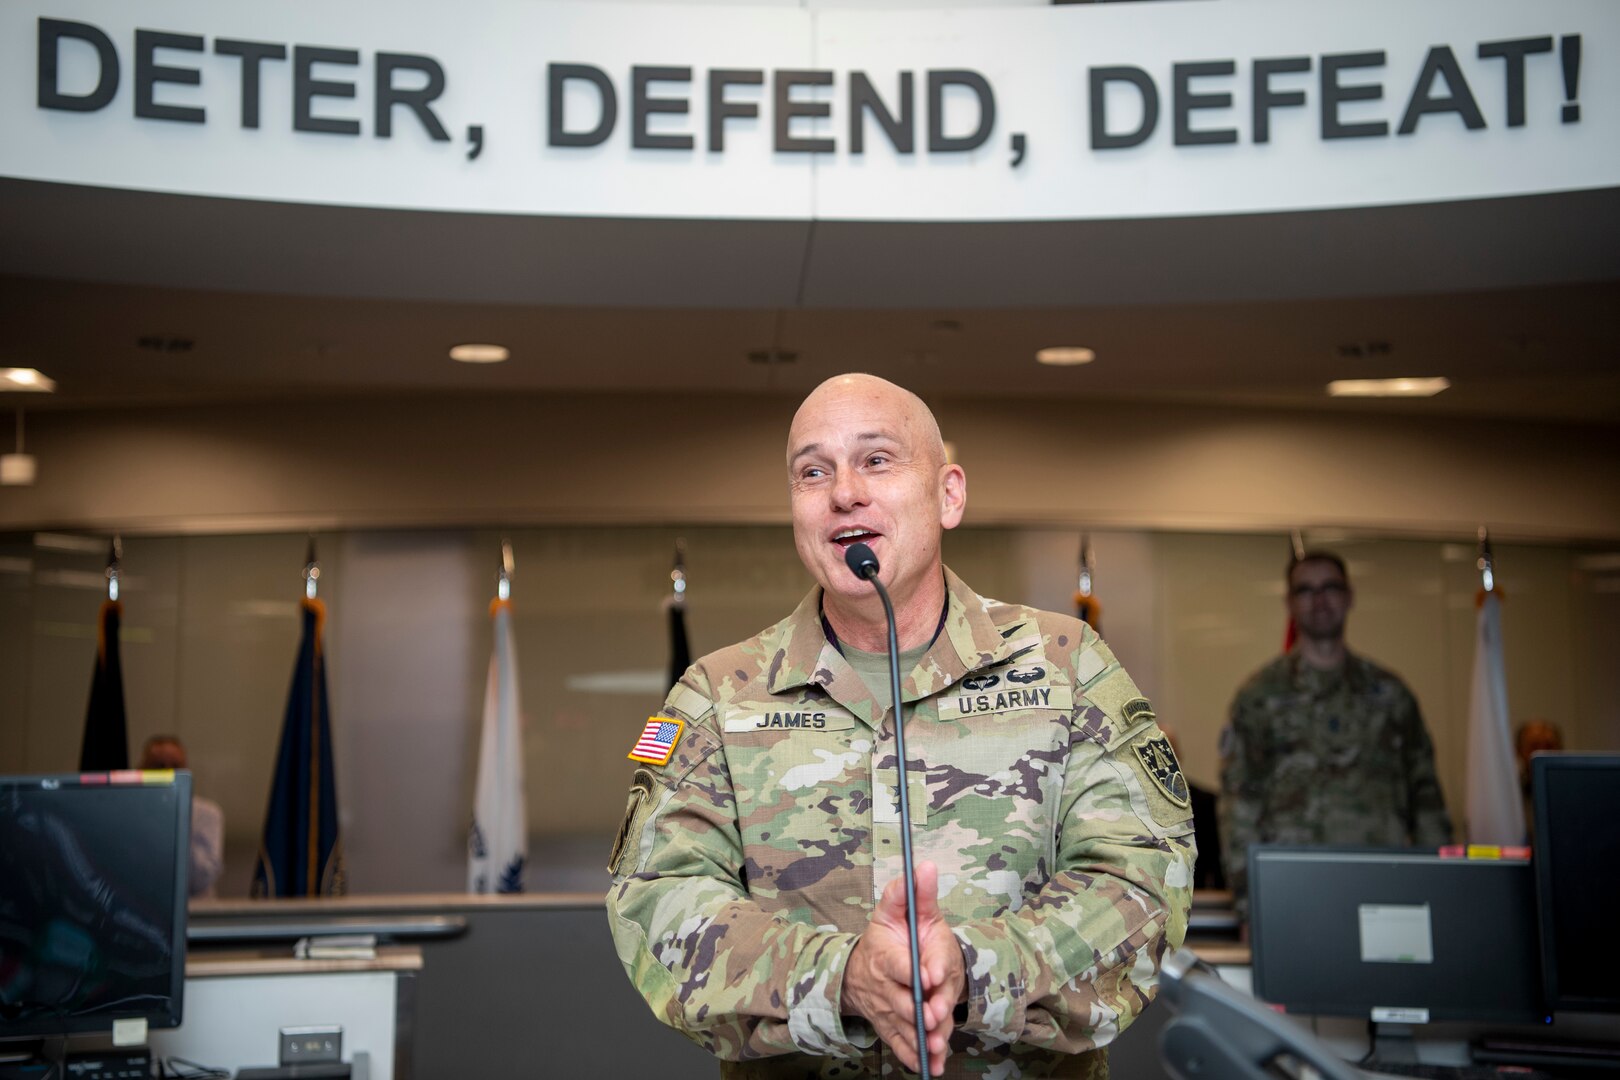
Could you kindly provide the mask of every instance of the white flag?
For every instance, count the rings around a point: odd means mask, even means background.
[[[528,848],[519,688],[509,602],[497,600],[494,606],[494,647],[488,672],[472,825],[469,838],[469,891],[477,893],[514,893],[523,892],[523,872]]]
[[[1479,610],[1469,718],[1467,789],[1468,842],[1476,844],[1518,845],[1525,842],[1526,832],[1515,760],[1511,741],[1501,633],[1501,609],[1497,594],[1487,591]]]

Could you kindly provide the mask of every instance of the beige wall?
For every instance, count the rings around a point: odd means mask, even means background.
[[[785,397],[578,396],[447,397],[36,413],[29,422],[30,449],[40,461],[36,487],[0,489],[0,529],[66,526],[133,531],[251,531],[283,528],[543,522],[782,522],[787,516],[779,453],[795,400]],[[1620,538],[1620,433],[1612,428],[1427,418],[1419,406],[1400,415],[1347,412],[1291,413],[1184,406],[986,399],[933,402],[971,478],[969,523],[1248,530],[1331,525],[1420,534],[1465,535],[1483,520],[1505,537]]]
[[[606,832],[622,807],[623,736],[654,708],[666,647],[659,611],[674,536],[690,539],[695,651],[747,636],[786,613],[808,584],[791,550],[779,452],[793,400],[578,396],[362,400],[35,414],[28,425],[40,483],[0,493],[0,771],[59,771],[75,764],[93,650],[102,547],[38,547],[35,528],[126,531],[126,677],[132,739],[176,729],[192,745],[201,788],[225,802],[234,856],[228,884],[245,889],[297,635],[296,605],[306,528],[321,528],[345,834],[356,886],[365,891],[458,887],[488,635],[486,607],[499,535],[512,535],[520,569],[516,626],[527,714],[531,820],[537,835]],[[1093,403],[933,401],[970,477],[969,526],[950,537],[946,557],[983,593],[1066,611],[1073,586],[1078,526],[1094,529],[1105,636],[1180,735],[1190,775],[1213,786],[1216,738],[1232,689],[1280,643],[1283,531],[1294,524],[1349,555],[1358,590],[1351,643],[1408,677],[1431,719],[1449,801],[1460,808],[1467,685],[1472,655],[1472,529],[1483,519],[1498,532],[1508,603],[1505,632],[1514,718],[1540,713],[1564,722],[1573,747],[1620,750],[1620,677],[1610,660],[1620,638],[1620,575],[1604,548],[1556,541],[1620,539],[1620,455],[1613,430],[1328,413],[1302,414]],[[578,679],[620,675],[617,691]]]
[[[628,742],[661,699],[668,649],[662,603],[674,538],[686,537],[692,594],[688,622],[695,656],[747,636],[785,615],[809,586],[785,526],[552,526],[509,529],[517,560],[514,625],[526,723],[527,792],[540,881],[558,844],[587,867],[597,867],[622,807]],[[491,640],[487,613],[500,530],[354,530],[318,536],[329,615],[327,647],[343,831],[353,889],[362,892],[460,889],[479,717]],[[188,742],[200,790],[222,802],[228,826],[226,894],[245,893],[262,822],[296,643],[304,534],[141,536],[127,542],[122,652],[132,745],[165,730]],[[1196,781],[1216,786],[1216,740],[1235,687],[1278,650],[1282,632],[1282,536],[1106,530],[1094,534],[1104,636],[1180,737],[1185,767]],[[0,773],[71,771],[76,763],[93,655],[103,553],[95,542],[67,550],[60,538],[13,535],[0,538]],[[1542,714],[1563,723],[1573,749],[1620,750],[1620,693],[1609,657],[1620,634],[1620,567],[1594,574],[1587,554],[1564,545],[1501,545],[1510,708],[1515,721]],[[1351,645],[1403,674],[1419,697],[1436,741],[1443,784],[1454,813],[1461,810],[1475,582],[1469,544],[1308,534],[1309,542],[1335,545],[1348,557],[1357,590]],[[980,591],[1004,599],[1069,611],[1078,545],[1074,530],[964,527],[946,538],[947,560]]]

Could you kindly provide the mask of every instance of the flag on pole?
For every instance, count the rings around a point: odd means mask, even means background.
[[[119,640],[122,606],[120,601],[108,600],[102,603],[98,618],[97,651],[82,739],[79,769],[83,772],[99,772],[129,769],[126,714],[121,675]]]
[[[1093,592],[1095,568],[1095,556],[1087,534],[1082,532],[1079,560],[1079,577],[1074,599],[1077,617],[1091,626],[1094,631],[1101,633],[1100,617],[1101,605]]]
[[[670,644],[670,658],[667,685],[669,689],[673,688],[691,664],[691,656],[685,620],[685,606],[687,587],[684,559],[685,546],[684,539],[676,539],[673,567],[671,572],[672,590],[665,603],[668,613]]]
[[[1290,561],[1287,579],[1291,580],[1292,569],[1305,555],[1302,533],[1297,527],[1290,532]],[[1282,649],[1284,654],[1290,653],[1298,641],[1298,629],[1290,610],[1286,621]],[[1285,604],[1289,601],[1285,596]]]
[[[668,674],[668,685],[672,689],[692,663],[685,620],[684,604],[673,603],[669,604],[670,662]]]
[[[324,664],[323,635],[326,610],[323,602],[308,595],[302,601],[302,636],[291,682],[265,824],[252,889],[254,897],[302,897],[341,895],[346,888],[339,831],[331,724]]]
[[[1469,844],[1516,845],[1524,843],[1526,832],[1516,765],[1511,740],[1501,633],[1500,595],[1494,588],[1481,592],[1477,621],[1476,644],[1470,702],[1467,771],[1467,828]]]
[[[1100,634],[1101,630],[1100,623],[1101,604],[1094,595],[1084,595],[1077,592],[1075,597],[1077,617],[1088,624]]]
[[[510,600],[499,597],[490,604],[494,627],[494,645],[488,671],[472,823],[469,835],[468,889],[475,893],[523,893],[523,874],[527,852],[527,826],[519,685],[511,623]]]

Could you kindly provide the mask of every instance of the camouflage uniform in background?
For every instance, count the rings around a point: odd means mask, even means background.
[[[1160,961],[1184,939],[1195,853],[1186,785],[1149,706],[1095,632],[1074,618],[982,599],[948,571],[944,629],[904,681],[915,858],[940,866],[940,906],[963,946],[969,994],[952,1037],[946,1076],[1107,1076],[1103,1046],[1128,1025],[1156,993]],[[892,715],[823,633],[819,587],[785,620],[754,638],[701,659],[671,692],[664,713],[687,722],[668,764],[636,769],[625,823],[614,851],[608,911],[619,957],[657,1016],[724,1060],[725,1077],[902,1076],[902,1068],[864,1020],[840,1015],[844,966],[885,885],[902,872]]]
[[[1432,847],[1451,842],[1452,831],[1437,777],[1432,744],[1413,694],[1397,676],[1360,657],[1350,654],[1341,670],[1319,671],[1291,652],[1260,669],[1237,692],[1221,742],[1223,824],[1227,878],[1236,895],[1246,901],[1247,847],[1257,843]]]

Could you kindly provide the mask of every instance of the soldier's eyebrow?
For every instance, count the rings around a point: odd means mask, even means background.
[[[854,437],[854,441],[859,443],[888,442],[900,445],[904,442],[899,435],[886,431],[870,431],[859,433]],[[792,454],[788,462],[790,468],[802,457],[815,454],[821,452],[823,448],[820,443],[810,443],[802,447]]]

